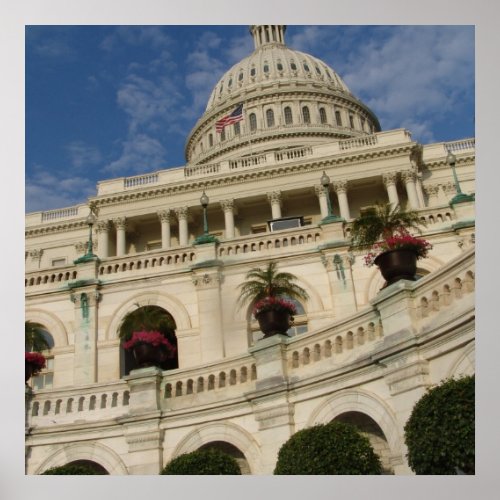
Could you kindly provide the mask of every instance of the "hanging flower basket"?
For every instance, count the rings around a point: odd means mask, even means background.
[[[131,338],[123,344],[124,349],[132,351],[135,359],[139,368],[154,366],[158,366],[165,361],[174,357],[176,352],[176,347],[170,343],[166,337],[157,331],[144,331],[133,333]]]
[[[253,313],[259,324],[260,329],[264,334],[264,338],[279,334],[287,335],[287,331],[293,323],[293,316],[297,312],[296,307],[291,301],[278,297],[267,297],[254,304]]]
[[[46,358],[42,354],[35,352],[25,352],[25,383],[33,376],[39,373],[46,365]]]

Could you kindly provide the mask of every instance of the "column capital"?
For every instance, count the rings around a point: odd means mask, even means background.
[[[401,177],[402,179],[405,183],[410,182],[415,182],[416,178],[416,174],[415,171],[411,170],[407,170],[402,172],[401,173]]]
[[[222,282],[223,278],[221,273],[219,271],[212,273],[196,274],[192,275],[191,279],[196,288],[209,288],[218,286]]]
[[[234,199],[225,199],[227,200],[222,200],[220,201],[220,205],[222,209],[224,212],[228,211],[232,212],[234,209]]]
[[[175,212],[177,217],[179,220],[183,219],[187,219],[188,215],[188,207],[186,206],[182,207],[178,207],[174,209]]]
[[[29,251],[29,254],[32,259],[39,259],[42,257],[44,250],[42,249],[33,249]]]
[[[333,189],[334,189],[336,193],[345,193],[347,192],[347,188],[348,182],[345,180],[340,180],[332,182]]]
[[[164,210],[159,210],[157,211],[157,215],[160,221],[163,222],[170,222],[170,218],[171,214],[170,209],[162,209]]]
[[[430,196],[438,196],[439,186],[438,184],[430,184],[432,185],[427,185],[423,186],[424,191]]]
[[[444,191],[446,195],[451,195],[456,193],[456,189],[454,183],[450,181],[442,185],[443,191]]]
[[[99,233],[109,232],[109,227],[110,225],[109,220],[98,220],[96,224],[96,232]]]
[[[125,230],[127,227],[127,221],[125,217],[118,217],[113,219],[113,224],[114,224],[116,229],[120,229]]]
[[[267,193],[267,197],[270,203],[273,204],[280,204],[281,206],[282,199],[282,195],[281,191],[272,191],[274,192],[269,192]]]
[[[382,174],[382,179],[385,185],[387,186],[396,184],[397,178],[397,172],[388,172],[390,173],[386,173]]]
[[[321,197],[326,196],[327,192],[327,187],[326,189],[323,185],[319,184],[320,185],[314,185],[315,193],[318,197]]]

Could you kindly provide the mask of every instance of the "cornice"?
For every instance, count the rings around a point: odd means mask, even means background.
[[[25,230],[25,237],[27,238],[34,237],[47,234],[65,232],[73,230],[77,230],[83,228],[89,228],[85,220],[78,220],[76,221],[70,221],[62,222],[51,224],[47,226],[40,226],[31,229]]]

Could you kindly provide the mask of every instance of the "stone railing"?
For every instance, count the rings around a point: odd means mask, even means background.
[[[342,151],[353,149],[357,149],[365,147],[371,147],[377,145],[378,141],[376,135],[369,135],[371,136],[361,137],[339,141],[339,149]]]
[[[297,228],[275,232],[257,234],[233,239],[220,244],[217,251],[219,257],[230,257],[236,255],[262,253],[279,252],[296,250],[302,250],[308,246],[312,247],[316,247],[322,240],[321,230],[316,226],[304,226],[301,228]]]
[[[65,218],[69,218],[73,217],[78,216],[78,207],[69,207],[69,208],[47,211],[41,213],[41,222],[49,222],[58,219]]]
[[[260,155],[256,155],[244,158],[240,158],[235,160],[229,160],[229,170],[236,170],[240,168],[250,167],[254,166],[258,166],[267,162],[267,157],[264,153]]]
[[[123,185],[124,189],[131,188],[140,187],[144,185],[155,184],[153,183],[158,183],[159,179],[159,173],[154,173],[148,174],[138,176],[123,178]]]
[[[29,426],[38,425],[71,423],[79,420],[92,421],[124,415],[128,413],[130,393],[126,381],[121,380],[117,382],[80,388],[65,388],[39,391],[33,393],[27,412],[27,418]]]
[[[175,370],[163,372],[163,379],[161,383],[162,406],[166,408],[177,409],[181,407],[190,406],[193,395],[197,396],[197,404],[202,404],[220,400],[222,390],[228,398],[240,395],[255,388],[255,382],[258,376],[253,356],[246,354],[237,358],[229,359],[207,366],[181,370]]]
[[[74,266],[66,266],[66,267],[54,269],[50,269],[43,271],[30,272],[25,274],[25,287],[40,287],[44,285],[54,286],[54,284],[60,285],[68,282],[68,281],[77,279],[78,274]]]
[[[161,250],[153,251],[147,254],[141,254],[110,258],[102,262],[99,268],[99,276],[117,274],[138,271],[142,273],[147,273],[150,269],[152,273],[157,272],[159,267],[175,269],[181,267],[187,267],[193,264],[196,255],[194,251],[191,247],[185,247],[173,250]]]
[[[206,164],[194,166],[185,166],[184,173],[185,177],[191,177],[201,175],[205,175],[216,174],[220,172],[220,163],[216,163],[212,164]]]
[[[448,151],[452,151],[475,150],[475,138],[472,138],[468,139],[445,143],[445,147]]]
[[[289,149],[284,151],[274,152],[274,158],[276,162],[290,161],[306,157],[312,155],[313,151],[312,147],[304,147],[300,148]]]

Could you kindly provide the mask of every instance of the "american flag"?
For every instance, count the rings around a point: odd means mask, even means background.
[[[221,133],[225,126],[236,123],[242,120],[243,118],[242,112],[243,104],[239,104],[234,111],[230,114],[222,118],[216,122],[216,132]]]

